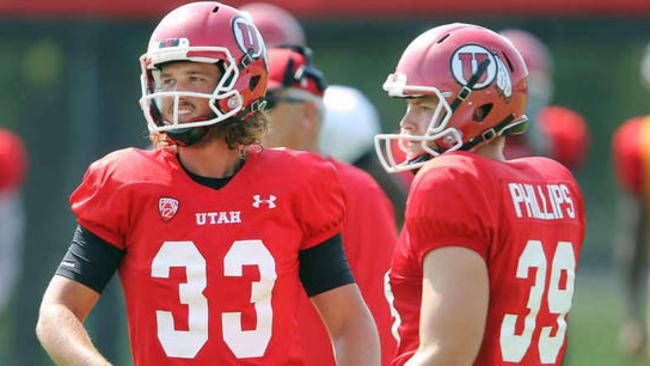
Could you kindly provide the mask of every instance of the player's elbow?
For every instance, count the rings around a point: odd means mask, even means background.
[[[332,339],[334,347],[337,364],[344,365],[380,365],[380,349],[378,333],[373,319],[368,311],[358,312],[358,316],[347,323],[338,334],[332,334]]]
[[[49,338],[54,330],[52,326],[54,322],[53,319],[54,315],[52,309],[44,305],[42,305],[40,309],[38,319],[36,325],[35,331],[37,338],[41,344],[45,347],[48,345]]]

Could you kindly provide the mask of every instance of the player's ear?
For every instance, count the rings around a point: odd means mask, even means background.
[[[306,130],[319,129],[319,122],[318,107],[314,103],[308,102],[304,102],[301,109],[302,119],[304,126],[302,127]]]

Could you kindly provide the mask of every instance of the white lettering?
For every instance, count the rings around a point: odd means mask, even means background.
[[[547,201],[544,193],[541,186],[536,186],[539,197],[541,201],[540,212],[540,218],[545,219],[552,219],[553,217],[549,214],[547,205]]]
[[[570,192],[567,186],[565,185],[561,185],[562,193],[564,200],[564,202],[568,203],[570,207],[567,209],[567,213],[570,218],[575,218],[575,209],[573,201],[571,197],[570,196]]]
[[[563,213],[561,209],[561,203],[563,203],[563,199],[561,189],[558,185],[548,185],[549,193],[555,214],[555,218],[563,219],[564,217]]]
[[[241,211],[231,211],[229,212],[230,216],[230,223],[241,223],[240,212]]]
[[[196,225],[205,225],[208,223],[211,225],[229,224],[236,223],[242,223],[240,211],[220,211],[216,212],[195,213],[196,221]]]
[[[524,184],[525,191],[524,195],[528,213],[529,217],[537,218],[541,218],[541,214],[539,208],[535,195],[533,186],[529,184]]]
[[[565,215],[572,219],[576,219],[576,211],[570,189],[564,184],[554,184],[540,185],[517,183],[507,183],[517,218],[529,218],[545,220],[551,220],[564,219]],[[522,208],[522,206],[526,208],[525,212]]]
[[[227,212],[219,212],[219,218],[217,224],[230,223],[228,219]]]
[[[524,200],[521,185],[516,183],[509,183],[509,187],[517,217],[522,219],[522,211],[520,205],[523,201]]]

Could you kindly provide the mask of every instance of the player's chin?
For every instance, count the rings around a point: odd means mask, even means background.
[[[406,156],[409,161],[417,158],[425,154],[426,154],[426,152],[422,147],[421,143],[419,142],[408,142],[406,146],[405,145],[406,151]]]

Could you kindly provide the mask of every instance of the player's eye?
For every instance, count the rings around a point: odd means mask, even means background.
[[[207,79],[201,76],[192,75],[194,76],[190,76],[189,81],[193,83],[204,83],[208,80]]]
[[[161,81],[161,85],[164,89],[168,89],[173,87],[176,83],[176,80],[172,78],[163,78]]]

